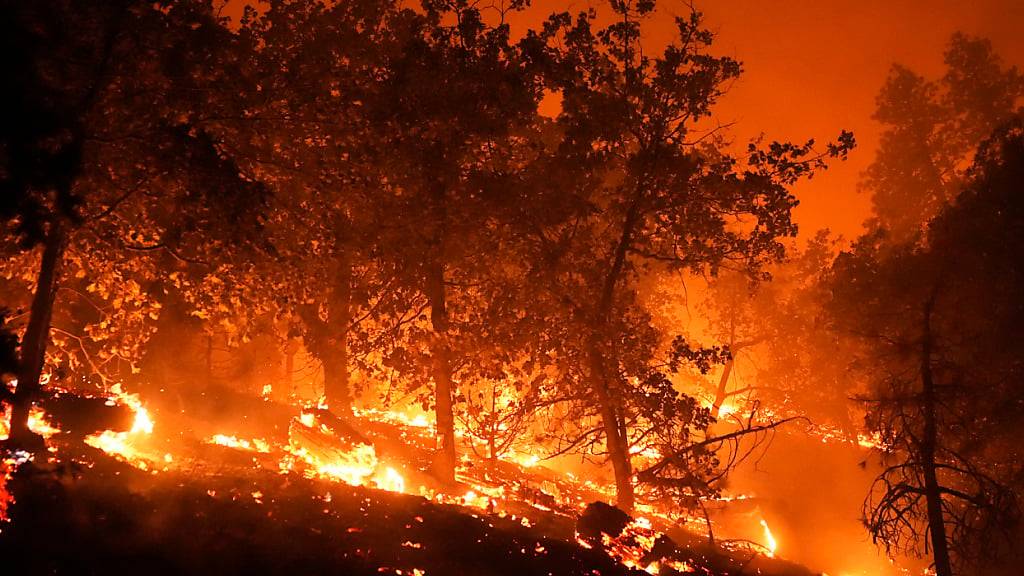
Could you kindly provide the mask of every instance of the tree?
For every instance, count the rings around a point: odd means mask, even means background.
[[[839,328],[856,334],[863,342],[860,370],[868,380],[871,392],[864,396],[870,429],[880,434],[884,443],[886,467],[865,504],[865,523],[875,539],[890,549],[930,553],[937,574],[945,576],[993,564],[1010,547],[998,537],[1012,530],[1019,517],[1015,485],[1020,473],[1016,442],[1008,438],[1019,433],[1019,417],[1008,415],[1006,406],[1021,407],[1020,393],[1007,384],[1019,380],[1019,331],[1021,280],[1015,257],[1005,248],[1021,241],[1019,180],[1024,164],[1024,138],[1018,118],[983,143],[961,194],[930,223],[926,238],[883,249],[887,240],[868,235],[835,262],[830,282],[835,298],[831,308]]]
[[[822,229],[799,248],[791,248],[785,260],[766,268],[770,281],[753,282],[743,273],[726,272],[713,279],[700,308],[708,320],[710,335],[729,347],[730,357],[712,387],[712,414],[718,419],[718,407],[733,397],[745,400],[729,407],[741,411],[755,398],[781,416],[803,415],[833,431],[838,430],[852,439],[860,430],[860,425],[850,414],[852,406],[849,400],[855,391],[843,359],[850,347],[847,336],[828,329],[826,305],[831,295],[824,279],[838,250],[839,240]],[[743,374],[728,368],[742,362]]]
[[[563,136],[556,156],[571,185],[542,210],[561,215],[561,220],[538,232],[535,276],[551,311],[560,309],[557,351],[562,356],[564,397],[576,407],[569,415],[577,424],[567,446],[590,446],[602,440],[614,470],[618,507],[629,510],[635,504],[632,453],[643,450],[648,440],[657,440],[663,456],[641,476],[648,480],[659,475],[700,490],[698,479],[715,461],[712,453],[688,448],[701,443],[700,436],[710,421],[706,410],[673,388],[668,376],[684,362],[710,363],[723,358],[721,349],[694,349],[684,341],[659,332],[638,290],[638,281],[645,275],[667,270],[715,274],[724,266],[734,266],[756,277],[762,265],[783,256],[782,238],[796,233],[789,214],[796,201],[787,186],[823,166],[826,156],[842,156],[853,143],[849,133],[820,153],[814,151],[813,140],[803,145],[773,143],[763,149],[753,142],[742,161],[728,154],[716,128],[700,133],[725,85],[740,73],[739,62],[706,53],[713,36],[701,27],[699,13],[675,19],[679,38],[655,58],[641,50],[642,22],[654,9],[654,2],[611,2],[614,23],[594,32],[595,14],[557,15],[550,26],[561,26],[564,51],[550,85],[562,95],[562,110],[557,120]],[[695,466],[689,455],[699,455]]]
[[[379,76],[399,48],[395,27],[404,14],[392,2],[350,2],[333,4],[300,0],[272,2],[264,15],[247,17],[241,33],[251,37],[261,87],[238,131],[251,136],[247,149],[238,151],[268,185],[277,191],[267,235],[274,253],[261,264],[259,277],[276,288],[270,297],[278,314],[287,319],[289,337],[301,337],[306,349],[320,361],[324,370],[326,399],[333,408],[348,411],[356,391],[351,375],[367,355],[379,352],[381,333],[396,307],[402,307],[405,294],[395,289],[394,272],[378,257],[382,247],[376,244],[380,190],[387,188],[378,159],[383,132],[367,112],[373,105]]]
[[[521,141],[515,134],[533,121],[540,95],[533,73],[521,59],[517,47],[509,41],[509,26],[502,21],[493,26],[485,22],[478,6],[465,0],[423,2],[421,14],[403,10],[392,24],[399,37],[394,50],[389,56],[376,92],[366,102],[369,118],[381,128],[380,159],[386,186],[378,204],[377,264],[399,272],[395,281],[408,300],[393,324],[402,326],[403,339],[386,357],[386,366],[400,370],[414,387],[433,383],[432,403],[435,412],[439,443],[436,470],[440,478],[453,481],[457,457],[453,404],[460,377],[494,377],[502,362],[488,338],[488,302],[496,302],[503,271],[499,261],[501,226],[498,220],[509,200],[506,176]],[[512,2],[512,10],[522,6],[522,2]]]
[[[929,80],[900,65],[894,65],[878,96],[874,118],[885,127],[875,159],[864,174],[862,189],[871,193],[874,210],[873,226],[885,228],[894,242],[905,241],[923,229],[924,225],[955,197],[962,185],[965,170],[976,147],[993,129],[1012,115],[1020,97],[1024,95],[1024,78],[1015,67],[1005,67],[988,40],[957,33],[951,39],[945,53],[946,74],[937,81]]]
[[[259,206],[260,189],[240,177],[237,166],[223,155],[216,134],[188,121],[225,91],[203,90],[206,80],[214,84],[223,53],[215,49],[226,33],[208,7],[200,3],[147,4],[125,1],[82,8],[56,1],[21,5],[11,11],[14,28],[32,44],[46,40],[46,50],[29,51],[20,66],[34,75],[15,99],[37,99],[48,108],[38,113],[51,119],[40,134],[19,132],[11,139],[7,186],[36,200],[37,214],[18,223],[38,221],[36,228],[24,228],[27,239],[42,234],[43,251],[33,286],[29,318],[21,343],[21,367],[14,402],[11,441],[32,444],[27,424],[28,410],[41,391],[40,383],[54,319],[72,323],[56,331],[57,350],[73,371],[80,361],[85,375],[103,379],[109,362],[120,377],[133,365],[159,308],[154,284],[162,281],[156,258],[190,262],[189,248],[199,253],[236,243],[240,237],[200,237],[228,217],[244,223],[249,207]],[[41,166],[51,171],[45,180],[35,175]],[[61,288],[70,300],[55,306]],[[248,203],[238,203],[232,193],[244,194]],[[16,267],[24,263],[14,258],[5,264]],[[57,156],[63,164],[51,166]]]

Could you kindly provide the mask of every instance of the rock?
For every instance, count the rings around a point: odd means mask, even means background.
[[[579,536],[592,543],[601,543],[601,535],[606,534],[613,538],[618,537],[632,520],[627,513],[618,508],[603,502],[598,501],[588,504],[583,513],[577,521],[576,531]]]

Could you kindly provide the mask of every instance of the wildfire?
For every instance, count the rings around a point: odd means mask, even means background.
[[[770,529],[765,519],[760,519],[760,525],[762,525],[765,544],[767,551],[766,555],[769,557],[774,557],[777,549],[777,542]]]
[[[328,427],[318,421],[315,414],[311,412],[303,412],[294,421],[290,432],[291,440],[284,450],[292,456],[306,463],[309,467],[308,476],[339,480],[352,485],[363,485],[377,471],[378,461],[374,446],[361,443],[353,443],[344,450],[341,446],[340,439],[332,433]]]
[[[659,574],[665,567],[679,573],[685,573],[694,572],[694,567],[687,562],[666,558],[662,558],[652,562],[648,559],[655,543],[663,534],[655,530],[650,520],[640,516],[626,526],[621,534],[614,538],[606,534],[602,534],[602,542],[608,554],[624,566],[633,569],[641,569],[651,574]],[[577,542],[582,546],[589,549],[593,547],[585,540],[577,535]]]
[[[387,467],[382,474],[378,476],[375,480],[378,488],[389,491],[405,493],[405,481],[402,475],[397,472],[394,468]]]
[[[133,425],[129,431],[121,432],[106,430],[100,433],[85,437],[85,443],[101,450],[121,460],[129,463],[143,470],[150,470],[153,462],[161,459],[140,449],[138,444],[153,433],[154,422],[137,394],[129,394],[123,391],[119,383],[110,388],[111,398],[107,401],[108,405],[126,405],[133,411],[134,415]],[[166,464],[174,460],[169,454],[165,454],[162,459]]]
[[[428,429],[433,433],[434,425],[429,417],[421,413],[413,415],[404,412],[392,410],[362,409],[357,409],[353,411],[357,416],[371,419],[391,424],[398,424],[410,427]]]
[[[52,424],[45,412],[40,406],[33,406],[30,411],[28,422],[28,426],[31,431],[47,439],[62,431]],[[0,414],[0,440],[5,440],[9,437],[10,431],[10,420],[12,416],[12,410],[10,406],[3,404],[4,411]]]
[[[11,407],[6,404],[0,404],[3,410],[0,414],[0,440],[5,440],[9,437],[10,431]]]

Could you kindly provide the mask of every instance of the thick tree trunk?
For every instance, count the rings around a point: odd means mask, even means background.
[[[330,295],[328,324],[326,328],[329,333],[327,337],[328,346],[323,360],[325,375],[325,395],[329,406],[347,413],[351,412],[352,399],[351,380],[349,365],[348,331],[351,320],[351,294],[352,266],[351,259],[346,253],[338,257],[338,267],[336,279]]]
[[[212,386],[213,380],[213,334],[207,334],[206,339],[205,362],[205,383],[204,387],[208,389]]]
[[[327,295],[328,318],[325,322],[320,316],[318,306],[314,304],[300,307],[299,314],[306,329],[303,336],[306,349],[321,362],[324,370],[324,395],[329,407],[343,414],[351,412],[352,397],[349,366],[348,331],[351,318],[351,260],[346,254],[337,257],[337,268],[334,282]]]
[[[38,444],[38,439],[28,428],[29,415],[33,401],[37,399],[41,390],[40,379],[44,363],[50,328],[54,301],[58,286],[60,270],[65,242],[65,235],[59,218],[55,218],[48,232],[37,278],[37,285],[31,306],[29,323],[21,343],[20,367],[18,375],[18,383],[13,402],[10,436],[11,443],[27,446]]]
[[[454,390],[448,336],[448,320],[443,265],[438,262],[431,266],[427,283],[427,295],[431,309],[431,320],[433,335],[431,352],[433,360],[432,375],[435,386],[435,410],[438,441],[438,454],[435,463],[435,471],[442,480],[454,482],[457,459],[455,440],[454,419],[452,395]]]
[[[603,360],[596,345],[591,344],[590,368],[593,380],[592,387],[595,392],[606,440],[606,446],[613,469],[616,488],[616,506],[626,512],[631,513],[635,502],[635,498],[628,441],[616,404],[608,389]]]
[[[945,526],[941,489],[937,475],[936,466],[937,428],[935,387],[931,368],[933,340],[931,328],[931,319],[935,298],[934,293],[925,304],[922,335],[921,364],[920,368],[922,384],[922,408],[924,420],[924,431],[920,444],[929,531],[936,576],[953,576]]]

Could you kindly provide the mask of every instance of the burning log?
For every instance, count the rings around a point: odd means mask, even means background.
[[[360,441],[352,436],[343,437],[336,433],[334,429],[319,420],[315,412],[307,411],[291,421],[289,428],[289,443],[292,454],[299,457],[312,467],[314,474],[339,479],[349,484],[360,485],[376,471],[378,460],[372,443]]]
[[[328,409],[318,407],[306,413],[312,413],[319,424],[326,427],[332,432],[340,438],[356,443],[374,446],[373,442],[355,428],[353,425],[343,418],[336,415]]]
[[[89,435],[105,430],[125,431],[132,428],[135,417],[135,413],[129,406],[111,403],[107,398],[94,397],[65,392],[43,399],[40,403],[53,422],[59,423],[62,430],[69,434],[71,440],[80,441]]]

